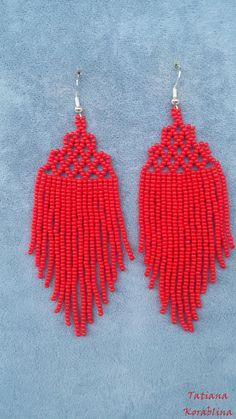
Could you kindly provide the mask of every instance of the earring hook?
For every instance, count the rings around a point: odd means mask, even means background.
[[[76,84],[75,101],[75,112],[82,116],[83,109],[80,104],[79,93],[78,87],[79,85],[79,79],[81,75],[81,71],[79,68],[76,73]]]
[[[173,94],[171,103],[177,108],[178,108],[179,102],[177,88],[178,83],[180,79],[182,70],[181,67],[182,66],[178,63],[176,63],[175,66],[175,68],[178,72],[176,81],[173,88]]]

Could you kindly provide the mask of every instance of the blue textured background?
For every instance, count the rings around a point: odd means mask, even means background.
[[[209,288],[194,336],[170,324],[168,316],[161,316],[155,291],[148,291],[140,255],[134,263],[127,263],[127,271],[120,275],[117,294],[113,295],[104,317],[97,319],[86,338],[75,338],[72,330],[64,325],[62,315],[54,316],[50,293],[36,277],[33,259],[26,255],[29,236],[35,172],[45,161],[50,149],[59,147],[65,132],[73,128],[74,71],[80,65],[84,72],[80,87],[82,100],[90,131],[96,135],[100,148],[113,155],[113,162],[120,179],[121,198],[131,241],[137,256],[137,198],[139,171],[145,160],[147,148],[159,139],[162,126],[171,122],[169,117],[171,91],[175,76],[173,65],[177,58],[184,68],[180,88],[184,119],[197,126],[198,138],[208,139],[215,156],[221,160],[228,179],[231,202],[231,214],[235,214],[236,149],[235,130],[235,80],[236,76],[235,31],[236,5],[234,0],[166,1],[157,0],[65,1],[1,0],[0,5],[0,46],[1,200],[1,283],[0,402],[0,418],[39,419],[144,419],[183,418],[183,407],[190,405],[186,393],[191,390],[202,391],[229,392],[229,402],[216,402],[209,405],[231,408],[235,406],[236,371],[235,352],[236,287],[235,252],[228,263],[228,271],[218,271],[218,284]],[[209,402],[194,402],[195,407],[205,407]]]

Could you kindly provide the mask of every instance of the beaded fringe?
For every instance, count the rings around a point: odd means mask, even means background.
[[[49,175],[46,171],[53,165],[49,158],[49,164],[40,169],[36,180],[32,227],[32,233],[29,254],[36,253],[35,263],[38,269],[38,278],[45,278],[45,288],[49,287],[54,276],[55,277],[52,301],[58,301],[54,312],[59,313],[64,306],[65,322],[69,327],[73,322],[77,336],[86,335],[86,323],[93,323],[93,305],[95,304],[99,316],[103,316],[103,305],[108,303],[108,288],[111,292],[115,292],[115,283],[117,279],[117,267],[124,272],[123,244],[130,259],[134,258],[128,239],[121,209],[117,178],[112,170],[109,178],[102,176],[91,179],[81,171],[83,179],[78,179],[72,176],[65,177],[57,175]],[[80,135],[81,122],[79,120],[79,130],[71,143],[66,143],[65,154],[72,148],[78,148],[71,157],[76,164],[75,157],[80,153],[87,164],[92,152],[95,159],[100,156],[94,149],[83,151]],[[62,171],[69,167],[62,160]],[[85,138],[86,144],[88,146],[87,138]],[[95,165],[91,170],[95,171]]]
[[[169,304],[171,308],[171,318],[173,324],[180,323],[184,330],[194,332],[193,320],[198,320],[197,309],[202,307],[201,297],[207,290],[208,282],[214,283],[216,279],[215,261],[217,260],[222,268],[226,267],[224,257],[230,257],[230,249],[234,247],[234,242],[230,230],[228,195],[225,176],[219,163],[204,150],[203,144],[200,144],[202,157],[206,158],[205,165],[211,161],[212,166],[208,168],[202,167],[202,159],[197,161],[199,150],[193,136],[187,134],[191,132],[192,127],[185,127],[182,121],[180,110],[174,110],[173,115],[175,124],[164,131],[161,145],[155,146],[151,149],[149,161],[142,170],[140,184],[140,209],[139,213],[140,233],[139,252],[145,252],[144,262],[146,266],[145,276],[150,277],[149,288],[154,288],[157,279],[159,278],[159,294],[162,314],[166,313]],[[182,146],[182,151],[189,160],[189,166],[183,164],[184,157],[175,151]],[[191,146],[195,151],[191,161],[190,150]],[[198,165],[197,170],[191,170],[193,164]],[[177,171],[181,164],[184,171]]]

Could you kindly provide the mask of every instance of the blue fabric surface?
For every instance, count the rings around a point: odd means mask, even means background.
[[[170,122],[170,105],[171,91],[176,75],[173,69],[175,60],[181,61],[183,72],[179,92],[185,121],[196,125],[198,138],[208,140],[214,155],[221,161],[228,180],[234,231],[236,163],[235,116],[235,76],[236,58],[234,41],[236,5],[234,1],[208,0],[166,0],[56,1],[2,0],[0,4],[1,58],[0,62],[1,180],[1,214],[0,395],[0,418],[35,419],[163,419],[184,418],[183,407],[191,405],[187,397],[187,391],[228,392],[228,401],[191,403],[197,408],[209,405],[234,408],[236,381],[235,347],[236,289],[235,251],[227,264],[228,270],[218,270],[218,282],[208,290],[194,335],[171,325],[169,316],[160,316],[156,290],[149,291],[143,273],[142,258],[138,255],[137,198],[140,169],[147,157],[147,149],[159,139],[162,127]],[[113,295],[103,317],[96,320],[86,338],[76,338],[72,330],[63,324],[63,315],[54,316],[50,293],[36,277],[33,258],[26,255],[30,233],[31,211],[36,169],[46,161],[50,149],[60,147],[64,133],[74,128],[74,72],[79,65],[84,71],[80,86],[81,98],[90,131],[97,136],[98,147],[113,155],[113,164],[119,176],[122,203],[130,239],[137,257],[134,263],[126,261],[127,271],[119,275],[118,292]]]

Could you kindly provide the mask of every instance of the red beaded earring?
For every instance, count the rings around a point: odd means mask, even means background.
[[[83,115],[77,90],[75,98],[75,111],[77,115],[75,119],[76,131],[65,135],[63,148],[51,151],[47,163],[39,169],[36,180],[32,227],[32,236],[28,254],[36,253],[36,263],[39,278],[45,278],[45,287],[49,287],[54,275],[54,289],[51,299],[58,302],[54,312],[59,313],[64,306],[65,322],[69,327],[73,318],[76,336],[86,335],[86,323],[93,323],[93,307],[95,303],[99,316],[103,315],[103,305],[108,303],[107,287],[111,292],[115,291],[115,282],[117,278],[117,265],[122,272],[125,268],[123,258],[123,244],[131,261],[134,257],[128,240],[120,203],[117,175],[113,169],[110,156],[101,151],[96,151],[96,140],[94,136],[86,131],[86,120]],[[78,70],[76,82],[77,87],[80,74]]]
[[[173,124],[162,129],[161,144],[156,144],[149,149],[149,158],[141,172],[139,202],[139,213],[140,231],[139,252],[145,252],[144,263],[146,267],[145,276],[150,277],[149,288],[154,288],[157,278],[159,279],[159,294],[162,314],[166,313],[169,304],[171,308],[171,315],[172,323],[180,323],[184,330],[194,332],[193,320],[198,320],[197,309],[201,307],[201,295],[206,292],[209,280],[213,284],[216,280],[215,262],[216,258],[222,268],[226,267],[224,257],[229,257],[230,251],[235,245],[230,230],[230,222],[228,198],[226,180],[220,164],[211,154],[208,143],[202,142],[197,143],[195,136],[195,127],[187,125],[183,122],[177,94],[177,84],[181,74],[181,67],[177,64],[178,77],[173,89],[172,112]]]

